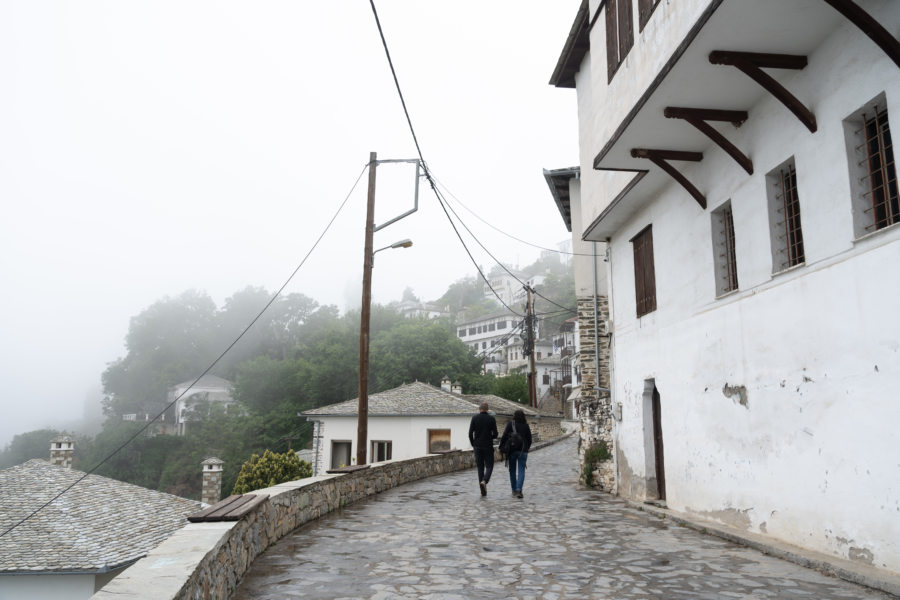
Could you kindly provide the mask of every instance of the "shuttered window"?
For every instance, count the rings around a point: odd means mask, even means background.
[[[630,240],[633,245],[636,301],[636,313],[639,318],[657,309],[656,298],[652,235],[652,224],[647,227]]]
[[[711,213],[712,223],[713,247],[716,282],[716,295],[721,296],[738,289],[738,280],[736,258],[736,251],[733,214],[730,200]]]
[[[638,0],[639,14],[639,31],[643,31],[645,26],[653,12],[661,0]]]
[[[630,50],[634,43],[633,31],[632,0],[607,0],[606,7],[607,60],[608,66],[608,81],[612,81],[614,75]]]

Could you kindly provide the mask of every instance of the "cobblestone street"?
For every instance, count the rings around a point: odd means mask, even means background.
[[[429,479],[392,489],[367,502],[354,505],[299,529],[258,557],[235,596],[241,600],[298,598],[435,599],[513,598],[553,600],[559,598],[626,599],[885,599],[889,596],[760,553],[631,508],[611,496],[578,487],[575,438],[530,453],[523,500],[512,497],[506,467],[496,465],[487,498],[480,497],[474,469]]]

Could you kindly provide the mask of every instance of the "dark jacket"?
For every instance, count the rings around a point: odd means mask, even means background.
[[[471,420],[468,435],[472,448],[489,449],[493,448],[493,439],[498,438],[498,434],[495,417],[486,412],[480,412],[473,416]]]
[[[528,452],[532,443],[532,434],[529,425],[525,422],[515,421],[516,431],[523,439],[523,451]],[[500,441],[500,446],[502,447],[512,432],[512,424],[514,421],[509,421],[507,423]]]

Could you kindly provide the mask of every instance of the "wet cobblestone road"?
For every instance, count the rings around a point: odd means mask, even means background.
[[[258,557],[236,594],[237,599],[423,599],[446,600],[515,598],[528,599],[810,599],[885,599],[891,597],[760,553],[631,508],[613,497],[578,487],[575,438],[530,453],[523,500],[512,497],[506,469],[498,463],[486,498],[480,496],[474,469],[419,481],[383,493],[372,500],[354,505],[300,528]]]

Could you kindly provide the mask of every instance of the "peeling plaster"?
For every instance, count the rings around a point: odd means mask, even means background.
[[[866,548],[850,547],[849,552],[849,558],[854,561],[860,562],[869,565],[873,565],[874,555],[870,549]]]
[[[732,399],[732,401],[743,406],[749,410],[747,389],[742,385],[731,386],[726,382],[722,390],[723,395]]]
[[[751,529],[751,522],[749,512],[754,509],[751,508],[741,509],[730,508],[713,511],[695,511],[687,510],[702,516],[745,531]]]

